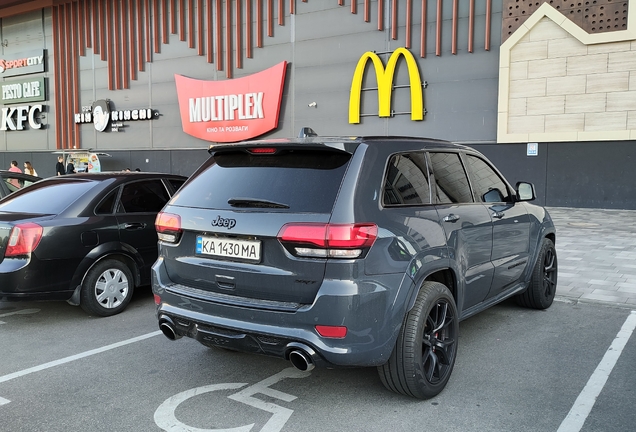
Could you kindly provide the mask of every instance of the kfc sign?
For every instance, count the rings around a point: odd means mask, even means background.
[[[40,116],[43,111],[43,105],[38,104],[36,105],[29,105],[13,107],[8,107],[2,108],[2,114],[0,124],[0,131],[20,131],[25,129],[25,124],[27,121],[31,129],[41,129]]]
[[[207,81],[192,79],[179,75],[175,75],[182,125],[185,133],[207,141],[220,142],[235,142],[259,136],[277,127],[285,77],[287,62],[282,62],[266,70],[243,78],[220,81]]]

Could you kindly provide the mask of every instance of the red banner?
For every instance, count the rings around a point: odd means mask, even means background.
[[[219,81],[211,81],[192,79],[179,75],[175,75],[181,117],[184,132],[201,139],[216,142],[235,142],[259,136],[277,127],[285,77],[287,63],[285,61],[261,72],[241,78]]]

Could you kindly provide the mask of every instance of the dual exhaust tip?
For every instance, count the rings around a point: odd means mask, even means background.
[[[301,343],[292,343],[287,346],[293,349],[288,354],[289,361],[295,368],[301,371],[312,371],[315,367],[314,359],[316,355],[315,351],[311,348]],[[177,333],[175,325],[172,319],[166,316],[161,316],[159,319],[159,327],[162,333],[170,340],[174,341],[183,337]]]
[[[173,323],[172,319],[166,316],[161,316],[159,319],[159,327],[162,333],[170,340],[174,341],[182,337],[181,335],[177,334],[174,322]]]
[[[289,353],[289,359],[293,366],[297,369],[301,371],[310,371],[315,368],[315,364],[312,358],[312,355],[305,350],[301,349],[295,349]],[[307,347],[309,351],[315,354],[312,349]]]

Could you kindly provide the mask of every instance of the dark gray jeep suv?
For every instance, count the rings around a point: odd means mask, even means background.
[[[151,272],[160,329],[169,338],[191,337],[205,345],[282,357],[303,371],[318,366],[377,366],[382,383],[390,390],[418,398],[431,398],[441,392],[451,375],[458,349],[458,322],[512,296],[523,306],[539,309],[549,308],[555,295],[557,276],[554,224],[544,208],[527,203],[535,198],[534,186],[523,182],[512,188],[484,156],[473,149],[437,140],[403,137],[315,138],[259,141],[211,146],[211,155],[158,215],[155,223],[159,238],[159,257]]]

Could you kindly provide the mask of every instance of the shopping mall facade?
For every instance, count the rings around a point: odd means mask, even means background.
[[[102,170],[135,169],[190,174],[206,159],[209,144],[255,138],[295,137],[302,127],[310,127],[320,135],[396,135],[440,138],[476,147],[491,158],[512,183],[523,180],[535,182],[540,203],[553,206],[636,209],[636,190],[632,165],[636,160],[636,6],[630,1],[602,0],[345,0],[0,0],[2,115],[0,129],[0,162],[6,170],[11,160],[31,161],[41,176],[55,174],[56,152],[87,151],[112,155],[101,159]]]

